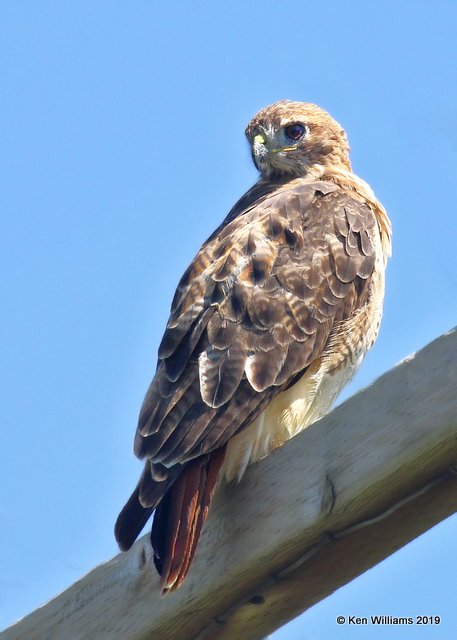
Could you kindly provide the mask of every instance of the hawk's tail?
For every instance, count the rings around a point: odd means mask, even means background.
[[[122,551],[128,550],[133,544],[155,509],[154,519],[151,534],[155,565],[161,577],[161,586],[165,592],[173,590],[181,585],[187,574],[196,550],[197,545],[218,481],[225,454],[225,447],[210,454],[204,455],[188,463],[184,467],[178,466],[167,469],[159,465],[153,466],[153,478],[150,464],[146,463],[143,473],[133,493],[117,518],[115,529],[115,537]]]
[[[151,540],[154,552],[154,561],[161,578],[161,584],[164,593],[178,588],[184,580],[188,572],[196,550],[197,545],[218,481],[225,454],[225,447],[212,453],[200,457],[188,463],[156,509],[151,534]]]

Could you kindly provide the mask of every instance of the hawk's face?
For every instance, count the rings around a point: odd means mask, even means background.
[[[259,171],[266,177],[292,176],[296,177],[308,175],[317,177],[323,174],[326,166],[339,167],[349,170],[349,148],[345,132],[337,122],[325,111],[313,104],[287,101],[280,101],[262,110],[252,119],[245,132],[251,145],[253,161]]]

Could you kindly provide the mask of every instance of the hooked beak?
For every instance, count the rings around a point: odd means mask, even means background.
[[[265,136],[261,134],[257,134],[253,140],[254,148],[264,147],[266,144],[266,140]],[[297,145],[291,145],[291,146],[272,149],[265,149],[271,153],[275,153],[295,151],[297,149]]]
[[[268,159],[269,154],[280,154],[295,151],[298,147],[298,145],[293,145],[285,147],[273,148],[270,147],[272,141],[265,134],[259,133],[254,136],[252,143],[252,158],[255,165],[259,171],[264,172],[270,163]]]

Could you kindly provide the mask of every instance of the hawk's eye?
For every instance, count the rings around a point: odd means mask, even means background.
[[[284,131],[285,135],[288,139],[293,141],[297,141],[302,138],[306,131],[306,127],[304,125],[296,123],[285,127]]]

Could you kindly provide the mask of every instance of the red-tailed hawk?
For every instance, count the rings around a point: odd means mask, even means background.
[[[122,550],[129,549],[154,511],[151,537],[156,564],[164,591],[178,588],[188,573],[216,486],[223,476],[229,481],[240,479],[248,466],[325,414],[377,338],[382,312],[385,264],[390,251],[390,224],[386,213],[367,184],[351,172],[348,143],[344,130],[328,113],[313,104],[281,101],[258,112],[246,129],[254,163],[261,174],[259,181],[236,203],[223,222],[205,242],[178,284],[166,330],[159,348],[157,370],[141,409],[135,441],[135,454],[146,462],[137,486],[118,518],[114,532]]]

